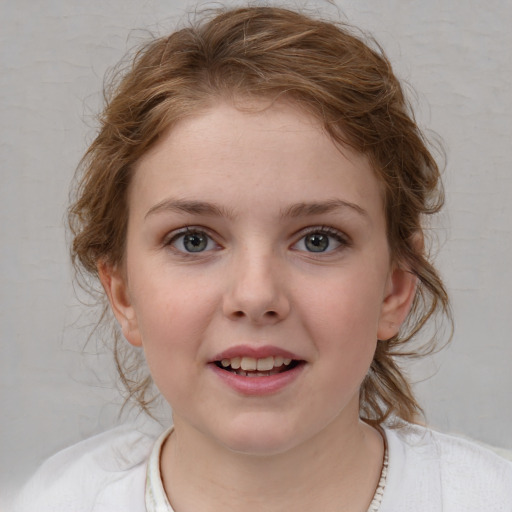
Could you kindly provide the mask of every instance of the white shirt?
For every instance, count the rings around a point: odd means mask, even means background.
[[[163,488],[159,470],[160,447],[169,433],[165,432],[155,441],[154,437],[138,431],[120,427],[91,438],[60,452],[45,463],[23,490],[14,508],[16,512],[172,512]],[[397,430],[384,428],[388,444],[389,467],[384,495],[379,512],[512,512],[512,463],[470,442],[417,426],[407,425]]]

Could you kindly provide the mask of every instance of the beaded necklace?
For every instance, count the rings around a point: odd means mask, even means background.
[[[173,430],[171,428],[163,434],[156,442],[148,462],[146,479],[145,498],[146,508],[147,512],[174,512],[166,496],[161,478],[160,467],[160,452],[164,442]],[[382,433],[384,441],[384,459],[379,482],[375,493],[367,512],[378,512],[382,501],[387,479],[388,469],[388,449],[386,439],[384,433]]]
[[[379,482],[375,493],[367,512],[378,512],[382,501],[387,480],[389,460],[387,444],[385,440],[385,436],[383,434],[385,450],[384,459]]]

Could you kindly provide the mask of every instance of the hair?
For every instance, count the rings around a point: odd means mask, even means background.
[[[97,263],[104,262],[113,266],[121,265],[124,257],[129,206],[127,196],[136,163],[177,122],[223,100],[235,103],[248,98],[288,101],[320,121],[326,132],[335,141],[367,156],[383,189],[388,241],[393,262],[418,276],[418,283],[411,311],[399,334],[387,340],[379,340],[373,361],[360,390],[360,417],[375,426],[392,417],[414,422],[422,411],[398,362],[400,357],[415,357],[433,351],[438,339],[433,335],[424,345],[410,345],[410,341],[436,312],[451,320],[449,300],[443,283],[429,259],[428,250],[417,240],[423,238],[426,218],[439,211],[444,200],[439,168],[419,128],[400,84],[382,50],[374,40],[357,35],[349,25],[316,19],[291,10],[274,7],[248,7],[217,10],[166,37],[154,39],[138,50],[129,69],[112,82],[106,94],[106,104],[100,118],[99,133],[84,156],[77,171],[77,184],[68,217],[73,239],[71,250],[73,263],[79,274],[98,279]],[[148,410],[151,377],[138,374],[140,364],[125,356],[119,329],[114,329],[114,355],[121,379],[128,393],[143,409]]]

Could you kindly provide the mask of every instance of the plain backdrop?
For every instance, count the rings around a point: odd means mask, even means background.
[[[93,319],[74,294],[63,219],[74,169],[95,132],[94,116],[101,107],[103,76],[131,47],[147,39],[150,33],[167,34],[195,5],[177,0],[0,0],[0,404],[0,489],[5,493],[27,478],[39,463],[57,450],[116,424],[120,401],[115,388],[115,374],[108,355],[103,354],[93,338],[84,349]],[[446,172],[447,208],[432,230],[441,243],[437,261],[451,294],[456,323],[452,345],[435,358],[410,368],[429,423],[442,430],[458,433],[512,450],[512,340],[512,62],[512,3],[499,0],[379,0],[339,0],[337,8],[327,2],[299,4],[319,9],[327,16],[343,18],[374,34],[388,54],[398,75],[409,84],[419,123],[443,137],[447,155]]]

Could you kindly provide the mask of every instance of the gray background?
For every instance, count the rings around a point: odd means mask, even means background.
[[[119,403],[112,366],[93,340],[83,349],[94,317],[74,298],[63,220],[70,180],[78,161],[94,134],[94,115],[100,106],[103,75],[128,49],[148,37],[145,27],[164,34],[194,5],[176,0],[46,0],[0,0],[0,382],[1,388],[0,489],[7,493],[45,458],[61,448],[115,424]],[[436,131],[444,138],[448,161],[446,172],[447,210],[431,231],[442,242],[437,260],[451,292],[456,322],[454,342],[440,356],[410,368],[430,423],[446,431],[459,433],[512,450],[512,341],[512,269],[512,91],[512,3],[502,1],[340,0],[338,4],[349,21],[373,33],[385,48],[398,74],[416,90],[412,95],[420,124]],[[327,2],[317,4],[325,14],[337,16],[336,9]]]

